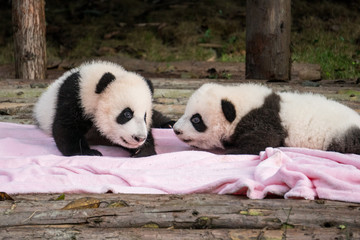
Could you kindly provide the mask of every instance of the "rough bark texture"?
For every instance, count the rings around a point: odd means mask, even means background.
[[[65,200],[56,200],[60,194],[30,194],[28,195],[12,195],[13,201],[0,201],[0,237],[5,238],[16,238],[31,239],[38,238],[51,239],[55,238],[78,239],[110,238],[125,239],[301,239],[360,239],[360,204],[319,200],[315,201],[274,199],[252,200],[240,196],[203,194],[180,195],[92,194],[65,194]]]
[[[13,11],[12,14],[14,38],[15,62],[16,78],[31,79],[44,79],[46,72],[46,47],[45,12],[44,7],[45,3],[44,0],[12,0],[12,7]]]
[[[267,0],[247,0],[246,15],[246,79],[290,80],[290,43],[291,21],[291,0],[275,0],[271,1]]]

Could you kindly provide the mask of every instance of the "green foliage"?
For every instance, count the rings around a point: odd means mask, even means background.
[[[212,37],[211,30],[209,29],[207,29],[204,34],[200,39],[200,41],[199,39],[200,43],[209,43],[211,41]]]
[[[47,55],[49,62],[67,58],[91,58],[95,56],[119,56],[123,55],[153,61],[177,61],[186,60],[205,61],[210,60],[225,62],[245,62],[245,40],[245,1],[222,1],[210,0],[185,2],[164,7],[154,5],[151,1],[127,0],[118,2],[110,1],[103,1],[92,3],[82,0],[69,2],[57,0],[47,2],[46,6],[47,36]],[[341,79],[348,78],[355,79],[360,76],[360,34],[359,30],[360,16],[355,9],[339,1],[333,2],[329,1],[313,2],[305,0],[297,0],[292,2],[292,30],[291,41],[293,61],[320,64],[322,71],[322,79]],[[11,34],[11,17],[6,17],[0,26],[0,65],[14,62],[13,49],[13,42]],[[1,8],[0,13],[5,16],[11,16],[11,9]],[[136,23],[160,23],[155,26],[151,25],[140,27]],[[115,33],[109,37],[104,37],[110,33]]]
[[[96,48],[96,39],[95,39],[91,36],[87,36],[80,39],[77,42],[74,48],[70,51],[69,52],[68,57],[71,58],[75,59],[78,58],[88,58],[94,56],[94,51]]]
[[[14,62],[14,51],[12,42],[8,42],[6,45],[2,46],[0,44],[0,64],[8,64]]]
[[[224,62],[245,62],[245,57],[247,56],[240,54],[228,54],[224,53],[226,54],[222,54],[219,60],[219,61]]]
[[[308,8],[304,9],[304,6],[296,5],[293,7],[298,9],[298,14],[303,13],[303,15],[295,19],[295,25],[291,35],[292,45],[292,58],[294,62],[303,62],[320,64],[322,72],[322,78],[327,79],[339,79],[350,78],[352,79],[360,77],[360,47],[357,43],[360,39],[360,32],[356,30],[360,23],[360,16],[354,15],[352,9],[346,8],[340,4],[329,3],[320,5],[316,11]],[[332,21],[327,21],[330,16]]]
[[[356,45],[351,44],[352,40],[350,36],[343,36],[335,37],[333,34],[325,32],[319,32],[311,42],[302,42],[298,41],[297,44],[293,44],[294,47],[292,56],[293,62],[304,62],[320,64],[322,72],[322,78],[327,79],[334,79],[357,78],[360,74],[360,54],[356,50]]]

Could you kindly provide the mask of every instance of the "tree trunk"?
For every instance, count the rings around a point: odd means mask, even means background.
[[[290,52],[291,15],[291,0],[275,0],[271,1],[267,0],[247,0],[246,15],[246,79],[290,80],[291,59]]]
[[[46,39],[45,35],[46,31],[45,22],[45,9],[44,11],[45,4],[44,0],[12,0],[12,14],[14,38],[15,72],[16,78],[31,79],[45,79],[46,69]]]

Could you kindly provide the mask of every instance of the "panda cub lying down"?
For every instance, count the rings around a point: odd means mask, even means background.
[[[102,61],[93,61],[82,65],[67,72],[49,86],[39,99],[34,108],[34,117],[40,129],[52,135],[59,150],[64,156],[81,155],[103,155],[98,151],[89,147],[89,140],[94,144],[101,143],[117,145],[129,150],[132,155],[138,157],[156,154],[154,146],[154,140],[151,133],[151,127],[163,127],[171,124],[171,120],[163,116],[158,112],[152,110],[152,101],[153,87],[150,81],[135,73],[126,71],[120,66],[114,63]]]
[[[327,99],[323,96],[309,93],[304,94],[296,93],[275,92],[265,86],[254,84],[242,84],[234,86],[226,86],[209,83],[202,86],[191,96],[187,104],[184,115],[176,122],[173,128],[178,138],[192,146],[205,149],[223,148],[228,154],[256,154],[268,147],[279,147],[283,146],[294,147],[300,147],[347,153],[353,153],[360,154],[360,116],[353,110],[337,102]]]

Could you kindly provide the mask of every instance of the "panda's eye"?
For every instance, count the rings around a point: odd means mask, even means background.
[[[198,117],[193,117],[191,120],[192,123],[196,124],[200,123],[200,118]]]
[[[205,132],[207,128],[207,127],[203,121],[203,120],[200,114],[197,113],[193,115],[190,120],[194,128],[199,132]]]
[[[118,116],[116,119],[117,123],[122,124],[124,124],[131,120],[133,117],[133,111],[129,108],[125,108]]]
[[[146,122],[146,116],[147,116],[145,112],[144,118],[145,124]]]
[[[128,119],[131,119],[133,115],[134,114],[130,111],[127,111],[123,113],[124,117]]]

